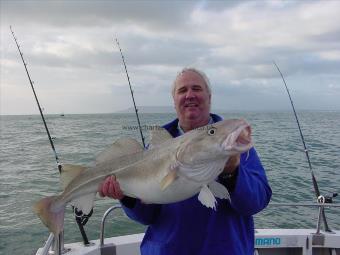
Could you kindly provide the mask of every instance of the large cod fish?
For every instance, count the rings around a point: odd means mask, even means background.
[[[250,126],[245,120],[233,119],[222,121],[193,130],[177,138],[173,138],[165,129],[159,128],[151,132],[151,140],[149,149],[145,150],[137,141],[131,138],[122,138],[113,143],[111,147],[103,152],[97,157],[95,166],[89,167],[70,165],[64,165],[61,175],[61,182],[64,190],[60,195],[43,198],[34,205],[34,210],[51,232],[56,235],[63,230],[64,220],[64,211],[67,203],[71,203],[85,213],[89,213],[93,207],[94,200],[99,186],[107,176],[115,175],[120,185],[122,191],[125,195],[141,199],[145,203],[154,203],[163,204],[177,202],[189,198],[198,193],[198,199],[205,206],[215,209],[217,202],[215,198],[229,199],[229,194],[226,188],[215,180],[222,171],[229,157],[247,151],[252,147],[251,132]]]

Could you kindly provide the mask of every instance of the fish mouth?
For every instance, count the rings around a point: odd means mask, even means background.
[[[253,146],[252,141],[251,133],[251,129],[250,124],[246,123],[237,128],[230,134],[227,137],[223,142],[222,144],[222,148],[227,151],[243,152],[248,150]]]

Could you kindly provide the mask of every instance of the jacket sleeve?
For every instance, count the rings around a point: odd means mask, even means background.
[[[138,199],[127,197],[125,197],[125,198],[121,200],[122,207],[126,214],[129,218],[138,222],[145,225],[149,225],[153,223],[157,220],[161,207],[161,205],[157,204],[145,204],[143,203]]]
[[[267,206],[270,200],[272,192],[267,180],[266,174],[264,169],[257,154],[255,148],[250,148],[249,153],[243,153],[241,156],[239,168],[234,190],[231,193],[231,207],[239,213],[243,215],[253,215],[257,213],[263,209]]]

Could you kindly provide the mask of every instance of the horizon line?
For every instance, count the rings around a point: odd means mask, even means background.
[[[270,113],[281,112],[290,112],[293,110],[289,109],[256,109],[248,110],[242,109],[224,110],[219,109],[211,111],[211,113],[217,113],[221,114],[226,113],[240,113],[238,112],[247,113],[266,112]],[[108,114],[106,115],[113,114],[135,114],[135,112],[130,112],[126,110],[120,110],[122,111],[109,112],[105,112],[83,113],[64,113],[66,112],[60,113],[46,113],[43,115],[58,115],[61,117],[67,115],[97,115],[101,114],[103,115]],[[40,113],[0,113],[0,116],[33,116],[37,115],[40,116]],[[340,112],[340,109],[299,109],[298,112],[304,111],[303,112],[309,111],[308,112],[314,111],[317,112]],[[176,114],[176,112],[148,112],[138,111],[138,113],[143,114]]]

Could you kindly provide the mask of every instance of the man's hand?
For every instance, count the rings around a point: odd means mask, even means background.
[[[100,196],[103,197],[107,196],[108,197],[112,197],[110,198],[121,200],[124,196],[120,188],[119,184],[114,175],[107,177],[99,186],[98,191]]]
[[[240,155],[234,155],[236,156],[231,156],[228,160],[224,168],[223,172],[226,173],[231,174],[236,170],[240,163]]]

